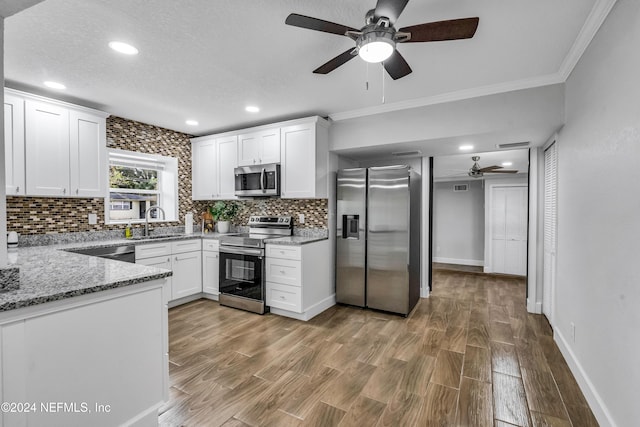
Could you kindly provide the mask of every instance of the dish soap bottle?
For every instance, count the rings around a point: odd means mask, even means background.
[[[128,239],[132,238],[132,229],[130,221],[125,228],[125,238]]]

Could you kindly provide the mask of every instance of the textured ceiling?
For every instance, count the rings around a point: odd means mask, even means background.
[[[382,106],[382,74],[380,65],[367,65],[357,58],[327,76],[311,74],[313,69],[353,45],[351,39],[284,25],[287,14],[294,12],[360,28],[365,13],[376,1],[348,0],[269,0],[193,0],[187,1],[159,0],[47,0],[5,20],[5,77],[7,85],[95,107],[116,115],[198,135],[309,115],[332,116]],[[413,69],[413,74],[396,81],[384,77],[385,105],[419,101],[452,93],[516,82],[555,80],[591,13],[600,0],[510,0],[411,0],[397,23],[398,27],[439,20],[480,16],[480,26],[472,40],[406,44],[398,47]],[[110,50],[106,43],[115,39],[130,42],[141,51],[136,57],[125,57]],[[64,93],[48,92],[41,87],[44,80],[62,81],[68,88]],[[243,110],[246,104],[260,105],[262,112],[252,115]],[[189,117],[200,121],[196,128],[184,125]]]

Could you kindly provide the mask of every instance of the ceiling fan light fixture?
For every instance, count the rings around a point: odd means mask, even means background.
[[[389,58],[393,53],[395,49],[395,43],[389,33],[377,31],[364,34],[357,40],[358,54],[364,61],[371,63],[377,63],[382,62]]]

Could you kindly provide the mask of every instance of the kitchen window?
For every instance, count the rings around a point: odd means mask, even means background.
[[[178,202],[177,197],[177,158],[114,149],[109,151],[109,199],[105,204],[105,215],[108,223],[139,223],[145,221],[145,212],[151,206],[160,206],[167,216],[163,219],[158,210],[154,210],[149,213],[149,221],[177,221]]]

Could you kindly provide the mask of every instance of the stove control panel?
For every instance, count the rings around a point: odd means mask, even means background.
[[[292,216],[251,216],[249,219],[249,225],[265,224],[265,225],[269,224],[276,225],[274,224],[281,225],[288,225],[292,224]]]

